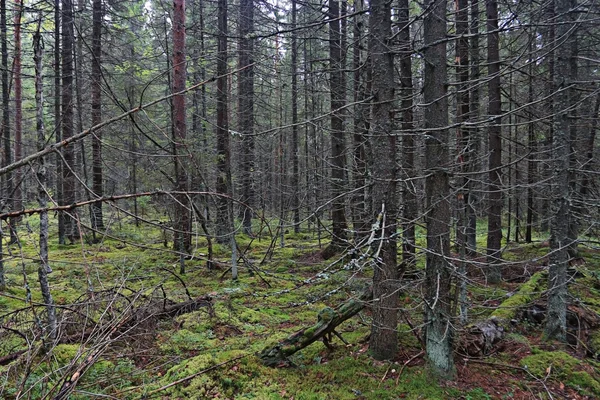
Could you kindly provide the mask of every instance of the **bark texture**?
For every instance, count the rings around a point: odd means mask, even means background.
[[[391,35],[391,6],[387,0],[371,0],[369,27],[369,51],[372,61],[371,65],[372,97],[370,134],[372,141],[372,151],[375,156],[372,167],[373,175],[372,201],[374,210],[381,210],[379,229],[375,233],[377,240],[372,244],[375,248],[373,284],[373,318],[370,341],[370,351],[376,359],[389,359],[395,357],[398,347],[398,334],[397,330],[399,298],[398,289],[398,274],[396,250],[397,211],[396,180],[396,137],[393,131],[392,113],[394,96],[394,83],[392,78],[394,74],[393,57],[388,45]]]
[[[451,323],[450,307],[452,266],[446,258],[450,253],[450,190],[448,173],[449,163],[449,148],[447,86],[446,47],[446,0],[429,0],[424,4],[428,10],[424,19],[424,36],[425,46],[424,55],[425,71],[423,93],[426,106],[424,112],[426,135],[426,206],[427,244],[425,290],[425,335],[426,353],[434,375],[441,378],[453,378],[455,371],[452,354],[453,330]]]

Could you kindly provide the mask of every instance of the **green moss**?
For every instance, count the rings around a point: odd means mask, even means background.
[[[560,381],[582,392],[600,395],[600,381],[590,375],[584,371],[575,370],[582,365],[580,360],[562,351],[553,351],[551,352],[534,349],[534,354],[526,357],[521,360],[521,365],[529,370],[535,376],[544,380],[550,371],[549,377]]]
[[[513,318],[518,309],[528,304],[537,296],[543,288],[547,274],[544,270],[536,273],[525,283],[520,287],[518,291],[505,301],[492,313],[492,317],[494,317],[501,321],[507,321]]]

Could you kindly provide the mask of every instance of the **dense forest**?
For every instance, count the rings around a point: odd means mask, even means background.
[[[405,0],[0,0],[1,83],[0,175],[0,399],[148,399],[152,398],[303,399],[588,399],[600,397],[600,184],[596,134],[600,128],[600,4],[594,0],[424,0],[420,2]]]

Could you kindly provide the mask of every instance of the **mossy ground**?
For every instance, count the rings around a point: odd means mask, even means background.
[[[213,243],[214,256],[219,262],[219,269],[206,269],[207,241],[202,237],[194,238],[194,257],[185,261],[186,274],[179,274],[180,258],[163,244],[171,236],[157,226],[135,224],[134,218],[114,214],[107,220],[108,234],[97,244],[85,237],[74,245],[56,245],[56,237],[50,237],[51,287],[60,315],[80,300],[96,293],[96,306],[89,309],[89,319],[107,323],[125,311],[123,298],[140,302],[155,298],[177,302],[209,294],[213,300],[212,313],[205,308],[146,326],[139,336],[113,340],[102,350],[96,362],[84,373],[71,399],[85,399],[103,395],[121,399],[151,398],[194,399],[214,398],[249,399],[482,399],[547,397],[542,380],[550,391],[576,396],[600,396],[600,383],[594,362],[571,348],[551,352],[541,340],[541,326],[514,329],[503,342],[504,349],[479,364],[457,356],[457,381],[443,384],[432,380],[427,371],[420,342],[422,309],[419,274],[401,291],[400,351],[392,362],[378,362],[369,357],[367,341],[370,330],[370,314],[367,309],[338,328],[348,345],[336,339],[332,350],[317,342],[290,357],[294,368],[271,368],[263,366],[255,355],[266,346],[316,322],[320,311],[360,294],[371,278],[370,267],[361,268],[346,257],[323,260],[319,255],[319,237],[304,227],[301,233],[286,232],[282,248],[278,237],[274,242],[264,224],[255,226],[256,237],[236,236],[239,247],[257,271],[253,273],[241,262],[239,279],[233,282],[227,269],[230,258],[230,247]],[[12,399],[20,392],[31,398],[40,398],[56,389],[85,359],[109,339],[100,330],[79,342],[42,347],[39,340],[31,342],[36,350],[1,368],[0,398]],[[469,297],[473,306],[469,316],[477,321],[493,314],[504,319],[545,290],[544,261],[549,249],[541,241],[527,245],[508,244],[503,256],[525,277],[492,288],[478,272],[480,261],[472,261]],[[11,256],[5,260],[8,288],[0,294],[0,322],[10,321],[11,313],[42,301],[38,283],[37,236],[23,228],[20,245],[9,245]],[[594,250],[582,249],[581,275],[571,287],[573,297],[600,313],[600,258]],[[0,357],[29,348],[24,337],[7,334],[0,343]],[[35,314],[24,310],[21,314],[28,319],[17,327],[27,332],[28,341],[38,331]],[[425,233],[419,228],[416,235],[421,246],[425,244]],[[417,268],[424,268],[424,254],[418,255]],[[27,220],[34,233],[37,222],[32,216]],[[112,303],[98,293],[110,293],[116,300]],[[548,365],[556,365],[549,375],[545,372]],[[592,344],[600,343],[596,332]],[[515,366],[512,371],[498,365]],[[495,310],[503,301],[506,308]],[[277,227],[277,221],[270,221],[271,227]],[[527,285],[521,283],[534,276]]]

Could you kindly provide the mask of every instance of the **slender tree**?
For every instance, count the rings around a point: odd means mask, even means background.
[[[556,20],[556,32],[557,48],[555,52],[554,109],[553,123],[554,127],[552,146],[553,163],[551,225],[550,248],[551,248],[548,281],[548,305],[545,330],[545,336],[549,339],[556,339],[564,342],[567,338],[567,323],[566,319],[568,302],[567,275],[567,270],[569,262],[569,248],[571,240],[569,232],[572,217],[571,202],[571,183],[572,176],[569,171],[571,152],[571,129],[574,122],[570,116],[570,110],[576,76],[576,63],[577,45],[576,36],[577,28],[574,15],[576,8],[576,0],[554,0]]]
[[[297,4],[296,0],[292,0],[292,23],[291,44],[291,89],[292,135],[291,145],[292,149],[291,154],[292,159],[291,192],[291,206],[293,214],[294,232],[297,233],[300,231],[300,204],[299,197],[300,193],[299,186],[300,178],[299,173],[299,150],[300,152],[298,133],[298,85],[297,81],[298,65],[298,56],[297,33],[295,29],[297,22]]]
[[[21,33],[21,22],[23,10],[23,5],[21,0],[15,0],[15,6],[14,29],[14,62],[13,66],[14,76],[15,129],[14,130],[14,159],[19,161],[22,157],[22,149],[23,135],[22,125],[23,119],[22,106],[23,102],[22,95],[23,91],[22,84],[22,66]],[[13,205],[14,209],[18,210],[23,208],[23,176],[22,169],[16,169],[15,174],[14,198]],[[15,243],[18,240],[17,235],[17,225],[22,217],[11,218],[11,239],[11,243]]]
[[[343,75],[342,40],[339,0],[329,0],[328,7],[329,28],[330,72],[331,136],[331,159],[332,203],[331,215],[333,224],[331,248],[334,252],[344,244],[347,238],[347,225],[345,213],[345,202],[343,196],[345,189],[345,152],[343,108],[345,104],[345,91]]]
[[[502,210],[503,201],[501,187],[502,165],[501,116],[500,65],[499,52],[498,5],[496,0],[486,0],[487,27],[488,94],[488,114],[492,120],[488,128],[489,142],[489,160],[488,165],[489,173],[488,214],[487,259],[489,266],[487,277],[490,283],[498,283],[501,279],[501,270]]]
[[[217,200],[217,216],[216,220],[217,230],[216,240],[220,243],[230,243],[233,251],[236,247],[233,229],[231,195],[231,166],[230,143],[228,124],[228,89],[227,64],[227,0],[218,0],[218,7],[217,65],[217,125],[216,129],[217,143],[217,177],[216,190],[218,195]],[[237,280],[237,270],[234,259],[232,270],[232,278]]]
[[[103,10],[102,0],[93,0],[92,51],[91,86],[91,110],[92,126],[100,124],[102,117],[102,99],[101,95],[102,73],[101,67],[102,57],[102,32]],[[102,197],[104,193],[103,184],[102,150],[101,131],[97,131],[92,138],[92,189],[95,196]],[[102,202],[97,202],[92,204],[92,228],[96,230],[104,230]]]
[[[72,136],[74,131],[73,74],[73,45],[74,41],[73,18],[73,7],[72,0],[62,0],[62,28],[61,33],[62,43],[61,54],[62,86],[61,101],[62,117],[61,121],[62,133],[62,140],[68,139]],[[62,172],[63,194],[62,205],[71,204],[75,202],[75,168],[74,145],[70,144],[62,147],[62,158],[64,162]],[[78,228],[74,218],[75,210],[64,215],[64,234],[71,244],[78,235]]]
[[[404,181],[402,194],[403,198],[403,253],[403,260],[404,268],[408,268],[414,264],[416,247],[415,236],[415,226],[418,215],[418,208],[415,183],[415,137],[413,117],[412,47],[410,35],[410,9],[408,0],[401,0],[399,4],[398,16],[399,30],[398,39],[400,43],[400,71],[402,122],[402,147],[403,151],[402,168]]]
[[[449,163],[448,101],[446,95],[447,68],[446,63],[446,10],[447,2],[443,0],[429,0],[424,3],[427,10],[424,19],[424,61],[425,67],[423,93],[425,106],[424,113],[426,136],[425,142],[426,194],[426,209],[425,219],[427,227],[427,245],[425,283],[425,338],[426,352],[433,374],[442,378],[452,378],[455,373],[452,352],[453,329],[451,322],[450,308],[451,288],[451,266],[447,259],[450,252],[450,191],[448,171]]]
[[[178,194],[176,195],[174,248],[183,253],[188,253],[191,247],[190,220],[190,213],[188,197],[188,180],[185,166],[187,157],[185,140],[187,132],[185,94],[181,93],[186,87],[187,72],[186,67],[186,39],[185,16],[185,0],[175,0],[173,16],[173,93],[173,128],[175,148],[175,177]]]
[[[238,117],[239,131],[242,135],[241,158],[241,200],[243,204],[240,209],[243,228],[246,235],[252,235],[252,209],[243,205],[254,206],[254,194],[253,181],[255,141],[254,136],[254,57],[254,38],[250,37],[254,29],[254,0],[241,0],[240,4],[239,25],[239,34],[240,38],[238,58],[239,75],[238,84]]]
[[[372,149],[377,158],[373,160],[373,188],[372,193],[373,209],[380,212],[378,219],[379,227],[375,235],[379,240],[373,245],[378,252],[374,258],[373,293],[373,318],[370,341],[370,351],[376,359],[389,359],[395,357],[398,344],[398,334],[397,330],[399,298],[398,291],[398,271],[396,259],[397,202],[396,187],[396,137],[393,131],[392,113],[394,96],[394,83],[392,78],[394,74],[393,57],[389,45],[391,34],[391,6],[388,0],[372,0],[370,4],[369,31],[369,51],[371,59],[372,100],[370,133],[372,138]]]
[[[40,259],[41,263],[38,269],[38,276],[42,294],[48,315],[47,318],[49,336],[53,338],[56,336],[57,324],[55,308],[48,280],[48,273],[52,272],[49,262],[48,245],[49,226],[48,217],[48,212],[44,210],[47,206],[48,200],[46,182],[47,168],[45,164],[45,157],[42,156],[37,159],[36,175],[38,183],[38,204],[42,210],[39,215],[40,220],[39,251]],[[42,16],[40,13],[36,31],[33,38],[35,76],[36,131],[37,131],[37,145],[38,151],[42,150],[46,145],[46,141],[43,112],[43,51],[42,36],[40,31],[42,20]]]

